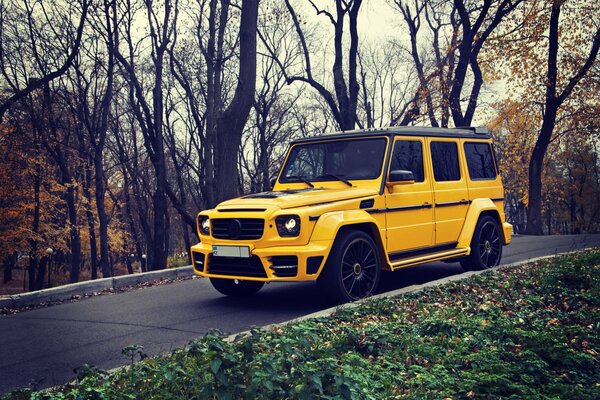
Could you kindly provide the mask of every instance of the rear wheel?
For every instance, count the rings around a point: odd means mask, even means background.
[[[258,292],[263,286],[265,282],[256,281],[252,281],[233,279],[210,278],[211,283],[215,289],[221,293],[229,296],[238,297],[250,296]]]
[[[338,303],[343,303],[367,297],[375,293],[380,279],[381,262],[378,249],[372,238],[362,231],[344,231],[339,235],[334,244],[324,270],[318,280],[319,287],[331,298]]]
[[[470,255],[461,261],[461,266],[466,270],[484,270],[499,265],[502,254],[502,240],[500,228],[496,220],[489,216],[484,216],[478,221],[471,243],[471,251]]]

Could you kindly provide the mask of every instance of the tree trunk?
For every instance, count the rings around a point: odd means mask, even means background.
[[[529,165],[529,192],[527,212],[527,219],[526,234],[535,235],[543,235],[542,206],[542,182],[543,162],[552,134],[556,118],[557,108],[552,106],[546,109],[543,124],[531,157]]]
[[[16,264],[17,258],[17,254],[13,253],[7,259],[4,264],[3,279],[3,283],[5,284],[13,280],[12,272]]]
[[[40,195],[41,181],[40,177],[41,171],[39,165],[36,168],[36,174],[34,178],[34,210],[33,215],[32,230],[35,234],[39,233],[40,217]],[[34,239],[30,239],[31,247],[28,274],[28,291],[35,291],[35,280],[38,264],[37,252],[38,244]]]
[[[99,265],[105,278],[112,276],[112,271],[109,265],[109,248],[108,225],[109,222],[105,206],[105,199],[106,189],[104,179],[104,173],[103,156],[108,128],[108,121],[113,95],[113,87],[115,63],[115,57],[114,55],[117,35],[116,32],[117,29],[116,2],[108,2],[104,0],[104,6],[105,18],[107,30],[107,45],[108,49],[107,72],[107,81],[106,88],[101,105],[101,117],[97,141],[94,150],[94,165],[95,197],[99,223],[100,255],[100,260]],[[113,13],[112,20],[110,15],[111,9]]]
[[[90,246],[91,277],[92,280],[96,280],[98,276],[97,275],[98,268],[97,249],[95,226],[95,217],[92,210],[91,194],[89,188],[91,184],[92,174],[91,167],[87,164],[85,172],[85,183],[83,187],[83,194],[87,201],[86,208],[86,215],[88,222],[88,230]]]
[[[254,97],[256,82],[256,61],[258,1],[243,1],[242,7],[239,36],[240,49],[239,78],[234,97],[231,103],[218,120],[217,133],[217,159],[216,180],[219,184],[217,186],[217,203],[221,201],[235,197],[239,195],[238,188],[239,175],[237,164],[243,129],[247,121]]]
[[[39,269],[36,277],[35,290],[40,290],[44,289],[44,279],[45,277],[48,264],[48,257],[42,257],[39,264]]]
[[[76,188],[72,179],[68,179],[65,183],[67,187],[66,199],[70,229],[71,264],[70,277],[70,282],[75,283],[79,281],[81,264],[81,241],[77,218],[76,197]]]
[[[104,180],[104,175],[102,157],[103,146],[97,145],[94,160],[94,167],[95,195],[97,212],[98,214],[100,242],[100,259],[99,266],[104,277],[108,277],[112,276],[109,266],[109,251],[108,222],[108,218],[105,207],[105,196],[106,190]]]
[[[28,271],[28,291],[35,291],[36,289],[36,276],[39,262],[36,256],[30,256]]]

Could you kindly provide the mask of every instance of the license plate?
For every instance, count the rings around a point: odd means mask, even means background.
[[[245,246],[230,246],[212,245],[212,252],[213,256],[226,257],[246,258],[250,258],[250,251],[249,247]]]

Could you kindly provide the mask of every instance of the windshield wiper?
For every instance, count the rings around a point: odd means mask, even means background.
[[[334,174],[329,173],[321,175],[317,178],[326,178],[328,177],[333,178],[342,182],[351,187],[353,186],[351,182],[344,178]]]
[[[314,186],[310,181],[303,177],[294,175],[295,176],[288,176],[284,177],[287,179],[291,179],[296,180],[302,182],[306,184],[312,188],[314,188]]]

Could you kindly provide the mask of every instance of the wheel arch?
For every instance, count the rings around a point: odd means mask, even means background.
[[[477,199],[473,200],[468,210],[458,242],[458,247],[466,247],[470,246],[471,240],[475,231],[478,222],[482,216],[490,216],[498,223],[499,229],[502,235],[503,244],[506,244],[506,239],[502,227],[502,223],[499,211],[493,201],[487,197],[483,199]]]
[[[314,229],[312,240],[332,240],[332,244],[326,257],[324,265],[326,265],[327,261],[331,255],[331,249],[341,232],[355,230],[364,232],[372,238],[379,250],[382,269],[390,269],[389,264],[385,250],[385,247],[380,228],[376,220],[369,214],[362,210],[353,210],[349,211],[344,211],[329,213],[320,217]]]

